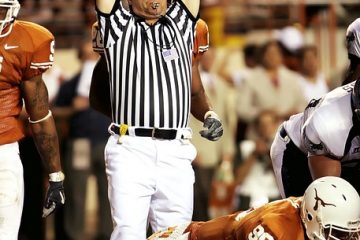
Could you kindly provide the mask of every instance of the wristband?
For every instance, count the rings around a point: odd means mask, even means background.
[[[46,120],[52,116],[52,112],[49,110],[47,115],[41,119],[37,120],[31,120],[29,116],[28,120],[29,122],[30,123],[32,124],[39,123]]]
[[[64,180],[65,178],[65,176],[62,171],[57,171],[59,172],[50,173],[49,176],[49,181],[54,182],[60,182]]]
[[[211,116],[216,119],[219,119],[219,117],[214,111],[210,110],[206,112],[204,116],[204,119],[209,118],[207,117]]]

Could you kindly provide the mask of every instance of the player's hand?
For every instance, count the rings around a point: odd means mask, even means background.
[[[57,208],[65,204],[65,196],[64,192],[63,181],[53,182],[54,181],[49,181],[49,185],[45,200],[45,202],[43,208],[43,213],[42,217],[44,218],[48,216],[53,213],[56,209]]]
[[[223,127],[221,122],[218,116],[215,112],[211,111],[208,111],[205,115],[204,123],[203,126],[205,129],[200,131],[200,135],[205,138],[211,141],[217,141],[223,134]]]

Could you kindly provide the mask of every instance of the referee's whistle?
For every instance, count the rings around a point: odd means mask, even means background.
[[[152,8],[155,9],[157,9],[159,7],[160,3],[156,2],[153,2],[152,4]]]

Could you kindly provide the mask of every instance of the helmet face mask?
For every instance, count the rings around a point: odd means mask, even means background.
[[[316,180],[311,184],[309,186],[305,192],[301,208],[300,215],[308,237],[311,240],[358,240],[360,235],[360,197],[356,190],[347,182],[343,179],[336,177],[324,177]]]
[[[20,5],[18,1],[19,0],[0,0],[0,37],[4,37],[11,33],[13,23],[16,18],[18,14],[20,9]]]
[[[350,229],[350,231],[347,229],[343,229],[336,226],[325,226],[324,231],[324,233],[325,239],[334,240],[358,240],[360,236],[360,232],[359,234],[360,229]]]

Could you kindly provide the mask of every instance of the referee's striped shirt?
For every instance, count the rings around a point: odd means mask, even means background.
[[[97,10],[99,23],[104,44],[106,57],[110,74],[110,82],[113,122],[117,124],[127,124],[131,126],[142,127],[175,128],[182,128],[187,127],[190,109],[191,91],[191,66],[195,19],[181,1],[176,1],[168,10],[165,16],[152,26],[147,25],[142,19],[132,15],[122,7],[120,1],[116,1],[114,8],[110,14],[105,14]]]

